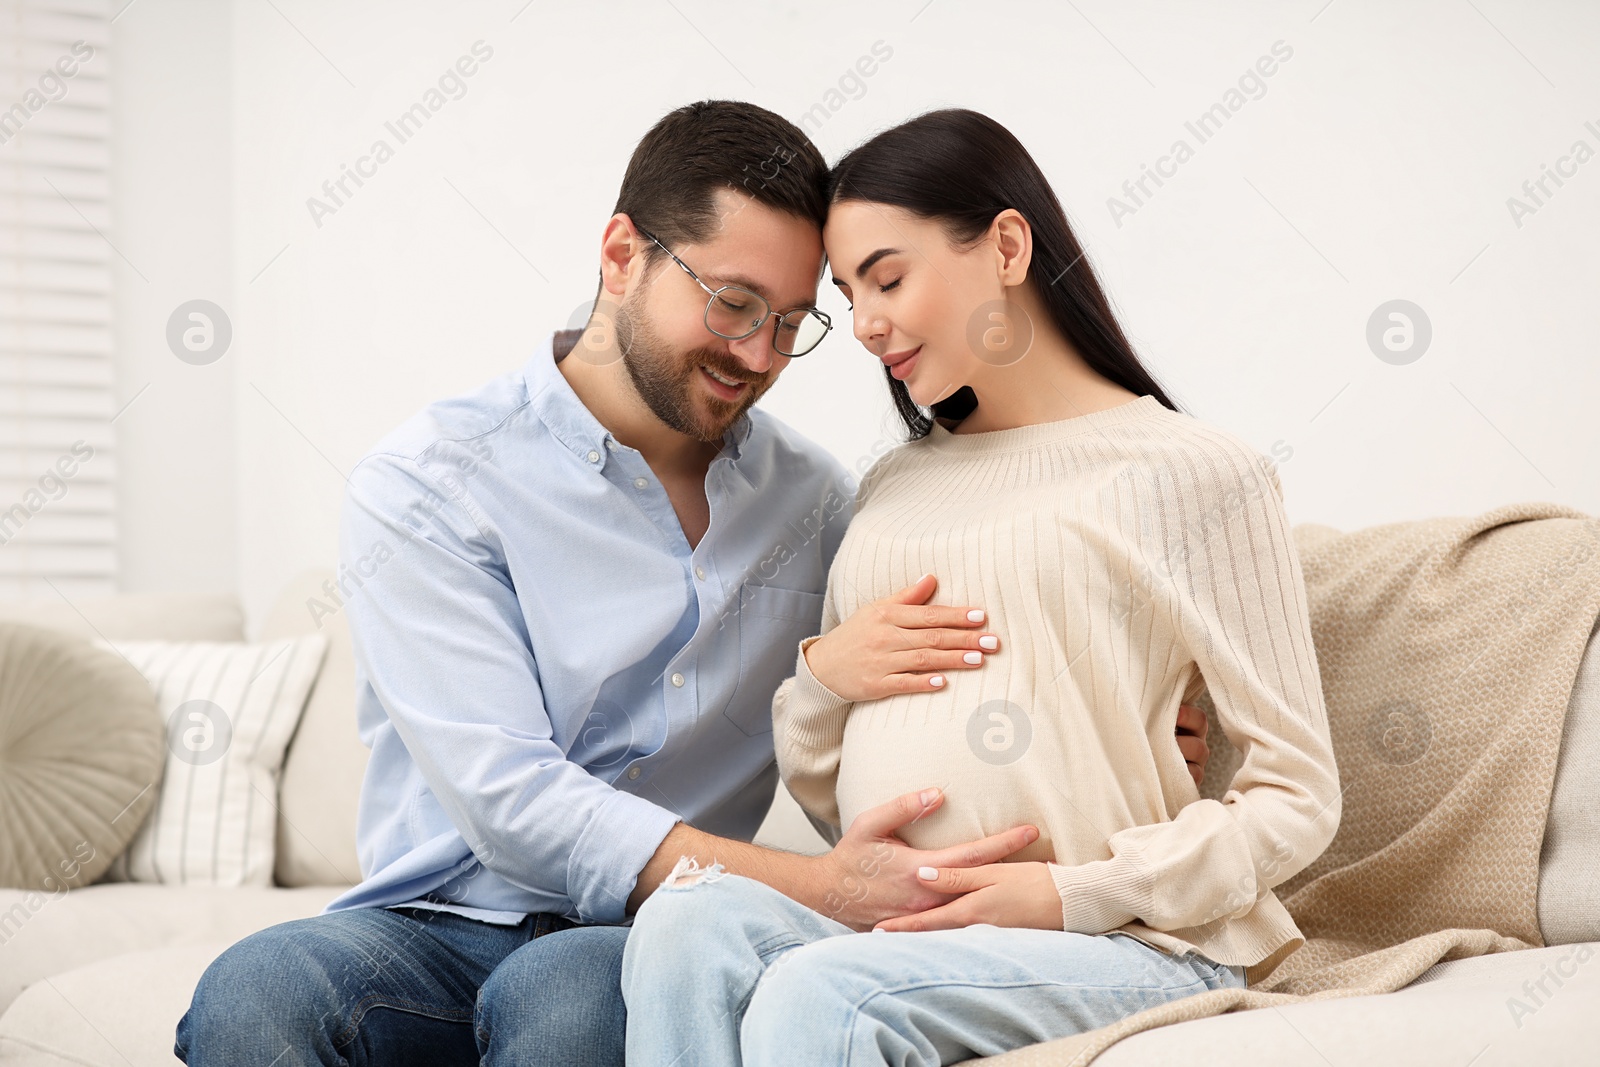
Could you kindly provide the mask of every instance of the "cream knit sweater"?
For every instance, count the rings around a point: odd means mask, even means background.
[[[935,573],[938,604],[983,606],[1002,646],[977,670],[949,671],[943,689],[852,704],[822,686],[808,670],[802,641],[795,671],[774,696],[775,747],[782,778],[807,813],[836,831],[865,809],[931,784],[945,789],[944,805],[899,831],[911,847],[934,850],[1031,822],[1042,835],[1010,861],[1046,860],[1062,900],[1063,929],[1086,933],[1121,930],[1167,952],[1199,951],[1219,963],[1251,965],[1298,949],[1305,939],[1271,889],[1310,864],[1332,841],[1341,814],[1340,792],[1300,569],[1275,468],[1237,437],[1143,396],[1120,406],[1056,422],[963,436],[936,424],[929,436],[893,449],[868,471],[829,577],[823,612],[823,635],[864,605]],[[1208,690],[1228,739],[1245,757],[1222,801],[1201,799],[1174,738],[1178,707]]]

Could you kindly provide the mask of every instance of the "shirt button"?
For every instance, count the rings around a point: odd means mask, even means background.
[[[703,568],[704,567],[696,566],[694,570],[697,579],[705,580],[706,574]]]
[[[630,768],[627,773],[627,777],[630,779],[636,779],[639,777],[641,772],[639,767],[635,766]]]
[[[592,463],[598,462],[600,455],[598,451],[592,450],[587,455],[588,461]]]
[[[649,483],[644,477],[639,477],[634,480],[634,484],[636,488],[642,489],[647,487]]]
[[[617,451],[618,446],[616,441],[608,438],[606,442],[607,448],[612,451]]]
[[[674,673],[670,680],[675,687],[682,687],[685,683],[685,677],[680,673]]]

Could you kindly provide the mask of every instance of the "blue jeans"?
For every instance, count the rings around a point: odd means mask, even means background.
[[[943,1065],[1095,1029],[1152,1006],[1215,989],[1244,987],[1243,968],[1216,963],[1194,951],[1175,957],[1116,930],[1102,935],[978,925],[942,931],[857,933],[751,878],[725,873],[715,864],[697,879],[670,877],[639,909],[623,953],[621,983],[627,1011],[626,1057],[629,1067],[693,1063],[702,1067],[732,1067],[739,1064]]]
[[[373,1065],[379,1067],[526,1064],[622,1065],[625,1015],[618,977],[628,926],[581,926],[558,916],[534,913],[517,926],[494,925],[451,913],[418,908],[356,908],[282,923],[251,934],[228,949],[204,971],[190,1008],[177,1025],[175,1055],[186,1063],[198,1065]]]

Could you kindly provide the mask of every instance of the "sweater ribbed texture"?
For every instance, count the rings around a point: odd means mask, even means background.
[[[1295,950],[1305,939],[1271,889],[1313,862],[1332,840],[1340,815],[1340,792],[1300,568],[1275,468],[1239,438],[1143,396],[1120,406],[1064,420],[984,433],[956,434],[942,427],[883,456],[864,477],[825,592],[823,635],[861,607],[934,572],[940,581],[933,604],[983,606],[1002,645],[978,670],[949,670],[943,689],[851,704],[821,685],[808,670],[802,641],[795,672],[774,697],[775,746],[783,780],[808,814],[835,827],[902,793],[937,784],[947,793],[943,806],[899,831],[909,846],[935,850],[1031,822],[1042,836],[1010,861],[1046,861],[1061,897],[1064,929],[1092,934],[1119,929],[1170,953],[1197,950],[1218,963],[1251,965]],[[1221,801],[1201,798],[1173,737],[1178,707],[1207,690],[1243,763]]]

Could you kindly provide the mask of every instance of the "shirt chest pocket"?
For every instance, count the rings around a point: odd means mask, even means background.
[[[823,597],[820,593],[747,583],[737,601],[740,656],[740,672],[733,696],[722,713],[747,736],[772,733],[771,702],[777,687],[794,673],[799,641],[820,631]]]

